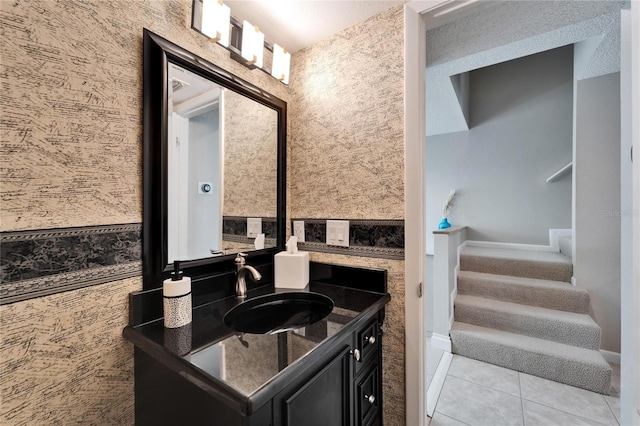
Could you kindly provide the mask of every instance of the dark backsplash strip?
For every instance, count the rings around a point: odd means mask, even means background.
[[[82,287],[86,281],[92,286],[97,281],[107,282],[139,275],[141,258],[141,223],[132,224],[53,229],[43,230],[6,232],[0,233],[0,303],[8,303],[38,296],[68,289]],[[108,267],[109,271],[96,272]]]
[[[246,237],[247,233],[247,217],[233,216],[223,216],[223,234],[228,235],[242,236]],[[262,217],[262,231],[265,235],[266,238],[276,239],[277,234],[277,225],[276,218],[268,217]]]
[[[404,258],[404,221],[400,220],[349,220],[349,247],[326,246],[326,219],[293,219],[291,225],[293,230],[293,220],[303,220],[305,227],[305,243],[300,243],[299,248],[306,250],[369,257],[400,259]]]

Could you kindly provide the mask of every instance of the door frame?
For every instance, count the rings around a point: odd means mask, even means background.
[[[631,194],[622,194],[621,219],[621,233],[623,237],[621,243],[621,325],[620,404],[621,408],[620,417],[620,424],[640,424],[640,261],[640,167],[640,122],[637,118],[640,114],[640,2],[631,1],[626,3],[621,12],[621,151],[622,188],[630,188]],[[629,167],[630,147],[633,147],[633,162]]]
[[[404,67],[405,95],[404,99],[405,171],[405,390],[406,406],[405,425],[427,425],[426,406],[426,356],[425,315],[423,303],[424,264],[426,253],[425,243],[424,184],[425,98],[425,75],[426,53],[425,22],[421,14],[441,5],[450,0],[413,1],[404,5],[405,32],[404,37]]]
[[[405,146],[405,357],[406,425],[427,425],[425,376],[426,362],[425,316],[421,287],[424,282],[425,242],[424,190],[425,168],[424,159],[425,123],[425,71],[426,55],[425,24],[422,14],[451,0],[420,1],[414,0],[404,6],[405,30],[404,38],[405,116],[404,130]],[[631,259],[640,259],[640,171],[640,124],[637,119],[640,115],[640,2],[630,1],[628,11],[623,12],[623,23],[629,30],[622,32],[623,45],[622,66],[628,66],[628,78],[621,78],[621,93],[632,93],[627,97],[623,96],[622,111],[628,111],[629,119],[621,123],[623,137],[621,143],[626,147],[633,144],[636,159],[632,167],[632,218]],[[621,376],[621,420],[623,424],[634,424],[640,422],[640,342],[640,263],[636,260],[626,265],[628,278],[621,281],[621,319],[622,323]]]

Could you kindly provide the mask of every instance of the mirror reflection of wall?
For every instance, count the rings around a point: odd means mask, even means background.
[[[262,233],[266,234],[265,248],[276,246],[275,234],[277,191],[278,116],[275,110],[221,86],[170,62],[168,77],[169,100],[168,139],[168,261],[197,259],[254,249],[253,241],[247,237],[246,218],[261,218],[263,223]]]
[[[220,131],[220,120],[223,91],[217,84],[198,76],[175,65],[169,64],[169,97],[168,196],[168,223],[169,261],[202,258],[211,256],[211,250],[217,251],[221,250],[222,217],[222,181],[223,135]]]

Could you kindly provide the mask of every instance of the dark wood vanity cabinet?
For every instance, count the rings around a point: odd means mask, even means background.
[[[351,372],[350,368],[352,353],[350,347],[346,346],[315,375],[298,389],[293,392],[285,391],[274,399],[274,405],[280,409],[274,411],[274,424],[280,424],[290,426],[296,425],[313,426],[341,426],[350,424],[351,412],[350,396]]]
[[[273,398],[273,426],[366,426],[382,424],[381,396],[381,360],[380,339],[381,335],[380,322],[376,318],[344,340],[332,356],[325,360],[311,377],[293,383]]]
[[[328,347],[321,347],[310,352],[301,359],[301,364],[282,371],[279,382],[270,383],[264,388],[273,388],[273,394],[257,398],[266,402],[254,403],[249,416],[244,415],[225,402],[228,398],[222,393],[186,373],[179,373],[139,348],[135,348],[136,425],[172,425],[176,424],[242,426],[363,426],[382,425],[381,328],[382,310],[371,319],[355,331],[343,336]]]

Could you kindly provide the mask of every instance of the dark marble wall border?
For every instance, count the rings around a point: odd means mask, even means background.
[[[254,243],[254,238],[247,237],[247,216],[223,216],[223,241],[241,243],[252,246]],[[262,231],[265,235],[265,247],[276,247],[277,229],[277,219],[272,217],[262,217]]]
[[[305,225],[305,242],[298,245],[301,250],[369,257],[392,259],[404,259],[404,220],[350,220],[349,235],[349,247],[326,246],[326,219],[307,219],[301,218],[291,220],[291,229],[293,229],[293,221],[302,220]]]
[[[229,236],[246,237],[247,231],[247,217],[235,216],[223,216],[223,236]],[[262,231],[267,239],[275,239],[277,236],[277,219],[272,217],[262,217]]]
[[[141,274],[141,223],[129,224],[7,232],[0,233],[0,304],[4,304],[69,290],[133,277]]]

